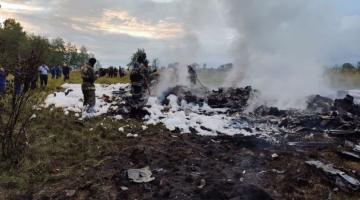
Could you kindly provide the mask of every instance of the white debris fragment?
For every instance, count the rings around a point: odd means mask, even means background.
[[[117,115],[113,117],[118,120],[120,120],[124,118],[120,115]]]
[[[94,130],[92,129],[94,128],[90,128],[90,131]]]
[[[79,113],[75,113],[75,117],[79,117]]]
[[[146,126],[142,126],[143,130],[145,130],[149,127]]]
[[[36,115],[34,114],[29,118],[31,119],[36,118]]]
[[[312,139],[314,135],[315,134],[309,134],[311,135],[307,135],[306,134],[305,139]]]
[[[278,158],[279,157],[278,154],[274,153],[273,155],[272,153],[272,158]]]
[[[68,113],[70,112],[66,110],[64,113],[66,115],[70,114]]]
[[[124,132],[124,129],[125,128],[121,127],[118,129],[120,132]]]
[[[127,137],[138,137],[138,134],[135,134],[129,133],[128,132]]]

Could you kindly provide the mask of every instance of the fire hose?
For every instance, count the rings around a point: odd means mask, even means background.
[[[145,82],[148,90],[149,95],[151,96],[151,94],[149,86],[147,80],[145,76],[143,76]]]
[[[205,88],[205,86],[201,83],[197,77],[196,76],[197,81],[201,84],[201,86]]]

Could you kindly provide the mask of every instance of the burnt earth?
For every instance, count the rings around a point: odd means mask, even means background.
[[[41,188],[36,188],[26,191],[19,195],[11,195],[6,199],[156,199],[236,199],[255,200],[262,199],[266,200],[279,199],[326,199],[330,190],[336,188],[336,184],[320,171],[303,164],[306,160],[323,158],[330,149],[324,148],[302,148],[272,145],[265,141],[256,137],[230,136],[205,137],[192,134],[182,134],[159,130],[158,133],[143,132],[138,138],[123,138],[112,152],[99,152],[100,157],[106,158],[103,162],[86,170],[82,176],[48,182]],[[129,169],[140,168],[148,166],[156,179],[148,183],[132,183],[127,177],[126,171]],[[355,199],[347,191],[342,191],[335,194],[340,199]],[[331,157],[336,157],[344,162],[346,158],[338,157],[335,152]],[[67,191],[76,191],[72,197],[67,196]],[[202,188],[198,188],[202,182],[206,183]],[[271,157],[275,152],[279,157]],[[125,186],[129,190],[122,190]]]

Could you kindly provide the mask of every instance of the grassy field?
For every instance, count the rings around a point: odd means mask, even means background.
[[[142,121],[133,121],[130,123],[124,120],[117,121],[109,117],[98,117],[85,122],[85,127],[73,123],[76,118],[73,112],[66,116],[61,109],[50,107],[35,112],[37,117],[33,119],[32,125],[28,131],[28,140],[29,144],[28,148],[20,162],[15,164],[11,161],[0,157],[0,195],[5,192],[17,191],[41,186],[47,183],[60,179],[64,179],[81,174],[84,168],[95,165],[104,158],[101,154],[112,150],[117,144],[117,140],[123,137],[128,133],[136,133],[142,130]],[[44,95],[58,90],[65,91],[60,86],[64,83],[63,78],[59,79],[49,79],[46,89],[37,89],[40,95]],[[125,83],[129,82],[129,76],[122,78],[113,78],[103,77],[97,80],[96,83],[104,84]],[[73,72],[68,83],[81,83],[82,80],[79,72]],[[125,127],[125,132],[118,132],[118,127]],[[101,123],[107,124],[101,127]]]
[[[123,144],[127,133],[142,133],[143,120],[116,120],[107,116],[93,118],[86,121],[84,126],[73,122],[78,118],[72,113],[66,116],[60,108],[48,107],[36,112],[37,117],[33,119],[32,124],[28,132],[28,139],[29,145],[21,160],[17,163],[0,157],[0,197],[17,193],[24,190],[39,188],[45,188],[58,181],[80,176],[84,175],[87,170],[96,166],[113,153]],[[339,73],[335,70],[328,74],[330,86],[339,88],[344,87],[360,88],[360,74],[346,73]],[[225,78],[225,73],[219,73],[203,72],[199,74],[199,79],[206,85],[220,85]],[[60,87],[64,82],[62,78],[60,79],[50,79],[47,88],[42,90],[38,89],[40,93],[45,95],[58,90],[63,91],[64,89]],[[113,78],[103,77],[96,81],[96,83],[104,84],[125,83],[129,83],[129,75],[124,78]],[[68,83],[80,83],[82,82],[79,72],[72,72]],[[165,128],[161,125],[153,126],[149,125],[147,131],[158,131]],[[121,133],[118,129],[123,126],[125,131]]]
[[[342,72],[341,69],[330,69],[326,74],[327,82],[329,86],[329,87],[339,89],[353,89],[360,88],[360,73],[358,72]]]

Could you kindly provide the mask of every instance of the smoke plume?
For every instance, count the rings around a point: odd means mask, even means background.
[[[325,85],[323,67],[331,58],[332,53],[335,53],[334,44],[337,38],[341,24],[341,18],[337,16],[336,11],[329,1],[323,0],[316,1],[306,0],[283,0],[261,1],[233,0],[221,1],[224,10],[228,19],[229,25],[237,31],[236,39],[231,48],[230,52],[234,60],[234,69],[227,78],[224,84],[226,86],[241,86],[250,85],[260,91],[259,97],[261,101],[271,102],[272,106],[278,106],[282,108],[302,108],[304,105],[304,101],[298,101],[308,95],[321,93],[326,89]]]

